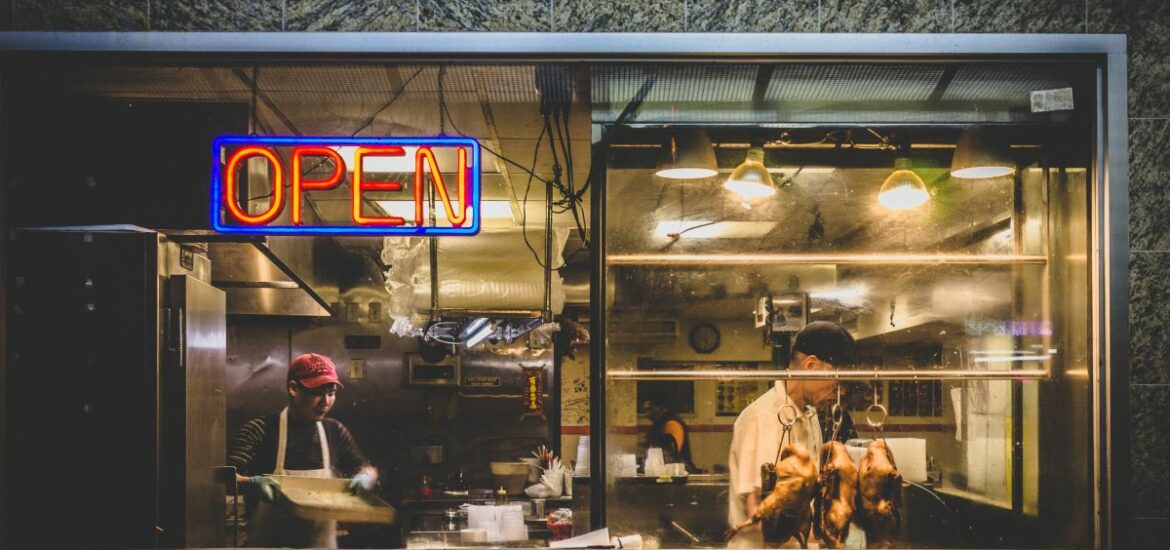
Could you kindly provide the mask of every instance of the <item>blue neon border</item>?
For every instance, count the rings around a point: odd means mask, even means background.
[[[211,226],[216,232],[230,234],[291,235],[385,235],[408,236],[472,236],[479,233],[481,218],[481,149],[477,139],[464,137],[286,137],[223,135],[212,140]],[[280,146],[314,145],[339,146],[371,145],[434,146],[446,147],[465,146],[471,149],[471,165],[472,171],[471,202],[476,212],[472,225],[463,227],[432,227],[294,226],[266,226],[256,227],[223,225],[220,221],[220,214],[224,208],[222,201],[220,152],[226,147],[241,145]]]

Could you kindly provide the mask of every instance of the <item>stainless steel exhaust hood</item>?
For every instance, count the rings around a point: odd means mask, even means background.
[[[314,249],[323,245],[318,238],[289,237],[228,236],[201,232],[167,233],[168,238],[180,242],[206,242],[212,268],[212,284],[227,293],[227,315],[254,315],[320,317],[332,316],[336,313],[332,305],[337,299],[337,286],[321,279],[314,270]]]

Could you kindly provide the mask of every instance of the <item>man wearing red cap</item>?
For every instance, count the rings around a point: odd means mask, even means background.
[[[336,548],[336,523],[331,521],[313,521],[294,517],[280,507],[270,505],[280,498],[280,484],[268,475],[332,478],[342,474],[351,476],[350,490],[372,490],[377,480],[377,471],[363,455],[346,427],[335,419],[325,417],[334,404],[337,390],[342,387],[333,362],[323,355],[309,353],[296,357],[289,365],[287,385],[288,406],[279,413],[251,420],[236,433],[229,451],[228,464],[237,468],[237,483],[253,489],[248,499],[248,545],[256,547],[313,547]]]

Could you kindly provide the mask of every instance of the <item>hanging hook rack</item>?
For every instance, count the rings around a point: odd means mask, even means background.
[[[883,426],[889,415],[887,408],[879,402],[879,394],[877,381],[873,382],[873,401],[866,411],[866,422],[875,433],[875,439],[884,439]]]
[[[836,403],[832,404],[831,411],[832,433],[831,440],[837,440],[844,418],[845,413],[841,403],[841,387],[839,382],[836,387]]]

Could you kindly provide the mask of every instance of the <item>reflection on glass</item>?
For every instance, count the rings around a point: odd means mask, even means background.
[[[736,504],[737,483],[759,488],[762,463],[783,462],[781,438],[812,447],[809,460],[820,465],[820,442],[836,438],[855,465],[888,447],[898,476],[899,528],[888,531],[854,520],[852,544],[938,547],[1088,546],[1089,503],[1058,507],[1076,490],[1089,491],[1088,471],[1087,456],[1089,435],[1058,420],[1088,414],[1087,381],[1063,373],[1081,372],[1091,351],[1084,337],[1088,327],[1086,179],[1067,152],[1045,150],[1051,129],[1032,129],[1013,135],[1016,176],[969,180],[952,177],[949,170],[959,130],[927,129],[914,136],[914,171],[904,157],[891,175],[888,150],[881,155],[843,149],[830,154],[800,147],[826,130],[796,130],[738,159],[733,148],[719,159],[724,170],[750,164],[832,166],[833,170],[783,171],[744,209],[744,198],[715,183],[664,186],[642,163],[615,154],[606,175],[606,446],[613,465],[607,484],[607,520],[611,531],[653,533],[666,546],[722,546],[725,530],[748,520],[769,492]],[[683,486],[668,478],[644,483],[647,442],[664,437],[659,417],[645,417],[647,393],[666,389],[671,413],[685,427],[693,470]],[[801,364],[792,336],[815,321],[841,326],[856,341],[856,360],[841,371],[851,381],[805,378],[824,363]],[[711,133],[717,147],[753,141],[760,129],[720,129]],[[794,404],[799,419],[786,437],[776,415],[784,404]],[[749,438],[764,448],[750,451],[740,439],[745,424],[765,422],[771,427]],[[618,132],[617,144],[655,141],[652,130]],[[786,544],[831,545],[811,530],[806,541],[793,534]],[[768,544],[756,527],[745,527],[731,544],[753,529],[748,546]],[[1032,170],[1046,164],[1073,164],[1072,170]],[[832,409],[839,404],[843,421],[835,427]],[[718,342],[700,336],[714,329]],[[880,472],[877,454],[868,464]]]

